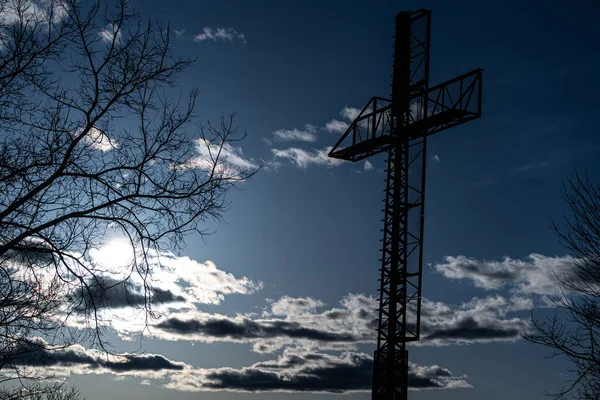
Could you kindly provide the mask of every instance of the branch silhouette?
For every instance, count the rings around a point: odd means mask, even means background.
[[[130,0],[119,0],[115,8],[69,0],[39,3],[28,0],[0,1],[0,382],[17,380],[24,383],[49,377],[38,369],[27,367],[22,354],[43,343],[50,350],[86,340],[110,353],[99,311],[106,297],[134,277],[141,278],[143,301],[130,302],[132,307],[140,307],[150,319],[157,299],[149,278],[160,265],[157,253],[181,250],[189,233],[207,235],[206,221],[221,218],[228,207],[225,194],[261,169],[261,163],[238,158],[234,144],[245,137],[237,132],[235,113],[215,124],[199,125],[196,113],[197,88],[184,95],[173,96],[179,75],[196,60],[176,57],[171,50],[171,26],[160,22],[144,21],[131,7]],[[131,262],[120,270],[121,281],[105,280],[106,268],[92,261],[89,253],[111,234],[125,236],[136,253]],[[69,329],[67,322],[73,315],[85,321],[83,329]],[[54,396],[50,385],[46,396]]]

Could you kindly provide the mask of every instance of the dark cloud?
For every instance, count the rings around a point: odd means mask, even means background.
[[[55,257],[55,251],[45,243],[43,242],[28,240],[24,240],[13,248],[5,253],[2,257],[3,260],[11,261],[19,264],[30,265],[47,265],[54,264],[56,260]]]
[[[87,282],[87,286],[79,288],[70,295],[70,300],[79,303],[79,309],[88,309],[94,306],[96,308],[120,308],[134,306],[143,306],[148,302],[156,304],[185,301],[184,297],[174,295],[171,291],[158,288],[154,288],[150,289],[149,296],[146,296],[141,286],[129,281],[118,280],[108,277],[98,277]]]
[[[70,348],[57,349],[53,350],[49,349],[45,341],[38,338],[34,338],[30,340],[24,339],[11,347],[8,353],[11,354],[11,359],[14,364],[30,366],[51,366],[59,364],[88,364],[94,366],[99,366],[98,360],[85,352],[81,346],[74,346]]]
[[[347,317],[347,312],[340,310],[329,310],[323,313],[326,318],[333,320],[337,320],[342,319]]]
[[[298,339],[305,339],[326,342],[354,342],[358,338],[348,333],[338,333],[309,328],[303,326],[299,323],[279,320],[263,321],[255,321],[248,319],[239,320],[219,319],[210,319],[205,321],[201,321],[194,319],[188,320],[184,320],[177,318],[170,318],[156,325],[157,327],[168,332],[180,334],[201,334],[217,338],[227,338],[239,340],[260,339],[265,339],[282,337]]]
[[[520,337],[520,332],[524,330],[526,326],[524,322],[518,319],[508,320],[478,320],[471,316],[465,316],[465,317],[444,325],[430,326],[424,324],[424,332],[425,336],[423,340],[452,340],[473,341],[477,340],[482,341],[516,339]]]
[[[377,322],[374,310],[365,306],[375,304],[374,299],[359,295],[349,295],[341,302],[344,308],[332,308],[317,312],[315,305],[321,303],[314,299],[294,301],[291,297],[271,304],[277,305],[277,313],[281,318],[273,318],[274,312],[265,311],[262,319],[251,315],[232,317],[211,315],[206,313],[173,315],[155,325],[157,337],[164,337],[172,340],[185,339],[209,342],[217,341],[254,342],[254,351],[261,353],[273,352],[291,345],[297,340],[318,342],[321,350],[350,350],[358,343],[375,342]],[[452,305],[423,299],[421,326],[422,340],[416,345],[444,345],[478,343],[496,341],[518,340],[521,332],[529,328],[523,319],[506,317],[507,313],[533,309],[533,300],[525,297],[488,296],[484,298],[475,298],[461,304]],[[409,308],[410,320],[414,321],[415,306]],[[302,313],[290,313],[295,310]],[[414,326],[408,325],[414,331]]]
[[[268,392],[272,391],[330,393],[345,393],[370,390],[372,380],[373,362],[371,357],[365,353],[346,352],[336,355],[288,348],[275,360],[264,361],[239,369],[229,368],[195,369],[183,363],[173,361],[156,354],[125,354],[107,359],[106,354],[76,345],[63,349],[49,349],[43,339],[35,339],[27,343],[22,343],[18,353],[22,356],[15,358],[15,364],[33,367],[52,367],[51,373],[86,373],[99,374],[110,373],[118,375],[125,374],[161,381],[161,385],[173,389],[187,391],[205,391],[209,390],[249,392]],[[455,376],[447,369],[437,366],[425,367],[410,363],[409,374],[409,386],[415,389],[443,389],[461,387],[470,387],[463,377]]]
[[[13,347],[10,353],[14,356],[10,359],[14,364],[33,367],[46,366],[72,366],[77,365],[86,366],[94,368],[105,368],[116,372],[135,371],[182,370],[185,366],[180,363],[174,362],[160,355],[148,354],[125,354],[118,357],[122,360],[110,361],[100,353],[87,350],[79,345],[75,345],[64,348],[49,348],[42,339],[36,338],[27,341],[23,341]]]
[[[202,383],[204,388],[238,391],[254,392],[275,391],[298,392],[318,392],[341,393],[371,390],[372,382],[373,361],[368,355],[359,353],[344,353],[338,357],[326,354],[295,354],[288,352],[277,360],[258,363],[250,367],[241,369],[225,368],[213,370],[206,375],[207,382]],[[454,377],[449,370],[437,366],[427,367],[412,365],[409,372],[409,386],[416,389],[433,389],[463,387],[469,387],[462,377]]]
[[[156,371],[163,370],[183,370],[184,366],[185,365],[176,363],[160,355],[148,354],[144,354],[140,355],[124,355],[126,361],[120,362],[106,362],[104,366],[114,371],[130,371],[135,370],[139,371],[146,370],[152,370]]]
[[[412,367],[409,371],[408,377],[409,381],[409,386],[416,389],[422,389],[445,388],[452,382],[458,383],[461,379],[454,378],[452,373],[447,369],[438,366],[422,367],[412,365]],[[462,381],[459,386],[466,386],[466,382]]]

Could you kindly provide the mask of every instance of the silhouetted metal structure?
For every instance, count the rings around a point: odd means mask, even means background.
[[[431,11],[422,9],[414,12],[401,12],[396,15],[393,75],[391,99],[373,97],[362,110],[330,152],[330,157],[353,161],[358,161],[379,153],[388,151],[384,216],[379,315],[377,348],[374,355],[374,371],[372,400],[406,400],[408,384],[408,354],[405,343],[420,340],[420,326],[425,180],[427,136],[477,118],[481,116],[482,70],[477,69],[433,87],[429,88],[429,70]]]

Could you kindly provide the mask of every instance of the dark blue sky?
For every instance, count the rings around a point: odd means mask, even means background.
[[[246,158],[280,163],[264,170],[230,194],[231,209],[206,242],[190,236],[186,255],[200,262],[211,259],[221,271],[263,282],[263,288],[250,295],[229,294],[217,305],[201,305],[200,311],[231,316],[260,311],[282,297],[318,299],[324,303],[320,309],[335,307],[349,293],[376,297],[384,172],[383,155],[370,160],[374,168],[365,171],[364,163],[333,165],[321,160],[301,168],[288,158],[276,157],[274,150],[301,149],[314,158],[317,150],[332,146],[340,135],[323,129],[332,119],[344,121],[340,113],[344,107],[362,108],[372,96],[389,96],[394,13],[421,8],[432,9],[431,84],[436,84],[478,67],[484,69],[483,118],[430,137],[425,227],[423,296],[432,301],[455,305],[492,296],[528,298],[534,302],[537,316],[550,312],[542,306],[542,294],[519,286],[539,284],[537,273],[492,287],[467,276],[454,280],[435,265],[452,264],[445,257],[465,256],[477,260],[484,269],[487,261],[521,260],[523,269],[531,268],[529,254],[540,254],[550,271],[554,260],[567,255],[550,228],[549,216],[560,219],[566,208],[560,194],[561,181],[575,168],[586,169],[597,183],[600,179],[597,115],[600,65],[598,18],[600,6],[594,1],[580,1],[571,6],[559,1],[384,1],[374,2],[330,1],[150,1],[134,3],[144,16],[169,20],[174,29],[185,30],[173,49],[183,55],[198,55],[198,64],[185,72],[177,89],[201,88],[198,112],[204,121],[237,112],[236,123],[248,136],[240,145]],[[420,346],[410,350],[411,361],[424,366],[440,365],[473,387],[412,392],[412,399],[543,399],[543,389],[557,389],[569,366],[559,360],[546,360],[547,351],[514,338],[509,341]],[[159,384],[141,385],[138,378],[118,381],[107,375],[74,375],[73,380],[88,400],[100,400],[111,396],[132,399],[193,398],[214,399],[331,399],[334,395],[264,393],[184,392],[161,388]],[[243,367],[261,361],[277,359],[286,346],[271,354],[256,354],[249,343],[146,340],[143,349],[198,368]],[[232,28],[246,39],[193,41],[206,28]],[[317,136],[314,142],[274,141],[274,131],[295,129]],[[509,315],[490,314],[490,318],[527,319],[531,308],[517,307]],[[360,342],[354,350],[371,356],[375,344]],[[369,393],[346,394],[348,399],[368,399]],[[339,350],[325,349],[329,354],[340,355]],[[116,340],[125,350],[132,346]]]

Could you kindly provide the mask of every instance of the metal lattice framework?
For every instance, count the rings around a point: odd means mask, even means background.
[[[374,370],[372,398],[379,400],[406,400],[408,385],[408,355],[406,343],[420,339],[421,287],[422,277],[424,210],[427,136],[466,122],[481,116],[482,70],[477,69],[429,89],[429,67],[431,12],[427,9],[414,12],[401,12],[396,15],[392,99],[374,97],[370,100],[329,153],[330,157],[356,161],[387,151],[387,171],[382,248],[377,349],[374,355]]]

